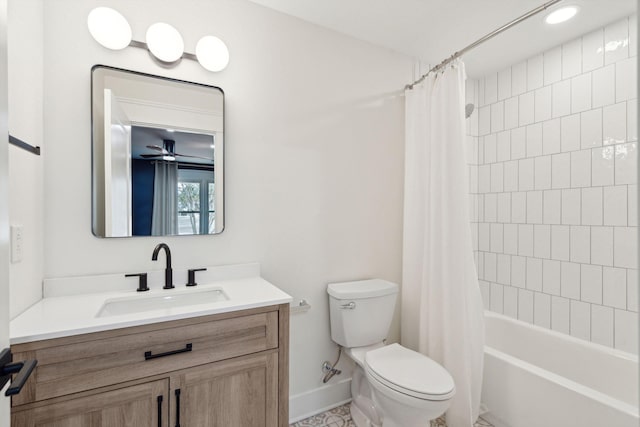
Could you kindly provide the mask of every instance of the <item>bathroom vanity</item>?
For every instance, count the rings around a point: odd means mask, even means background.
[[[12,350],[16,359],[38,359],[37,367],[20,394],[12,398],[12,427],[52,425],[61,426],[194,426],[283,427],[288,425],[288,327],[290,297],[263,279],[254,277],[220,281],[210,285],[200,285],[197,290],[153,290],[144,296],[107,294],[72,295],[45,299],[16,319],[12,325]],[[156,309],[150,301],[158,297],[200,293],[203,299],[211,297],[212,290],[220,291],[227,297],[210,303],[204,302]],[[137,313],[104,313],[105,305],[117,306],[123,301],[130,306],[138,301],[153,307]],[[37,324],[38,316],[50,319],[49,324]],[[88,313],[94,314],[83,323],[75,323]],[[74,305],[78,310],[64,311]],[[51,317],[56,310],[59,317]]]

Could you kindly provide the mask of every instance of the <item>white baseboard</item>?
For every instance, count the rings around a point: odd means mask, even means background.
[[[289,420],[290,424],[301,420],[349,402],[351,399],[351,379],[347,378],[331,384],[326,385],[298,394],[290,396],[289,403]]]

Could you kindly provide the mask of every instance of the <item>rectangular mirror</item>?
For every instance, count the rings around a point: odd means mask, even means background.
[[[92,69],[92,231],[98,237],[159,236],[173,235],[214,234],[222,232],[224,227],[224,93],[220,88],[98,65]]]

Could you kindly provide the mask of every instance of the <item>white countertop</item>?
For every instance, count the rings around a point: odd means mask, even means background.
[[[259,276],[239,277],[235,276],[229,279],[219,279],[190,288],[177,284],[175,289],[165,290],[158,286],[152,288],[147,292],[136,292],[136,282],[129,282],[130,289],[87,293],[60,292],[61,296],[47,296],[10,322],[10,344],[16,344],[134,326],[214,314],[292,302],[292,297]],[[221,289],[229,300],[210,302],[204,300],[196,304],[143,311],[127,314],[97,317],[105,302],[122,299],[152,298],[160,296],[209,291],[214,288]]]

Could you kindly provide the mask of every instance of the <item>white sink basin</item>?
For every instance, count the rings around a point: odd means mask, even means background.
[[[97,317],[103,317],[136,313],[150,311],[197,305],[229,300],[229,298],[222,289],[216,288],[200,291],[196,291],[170,294],[176,291],[163,291],[163,295],[151,296],[140,296],[107,300],[102,306],[98,312]]]

